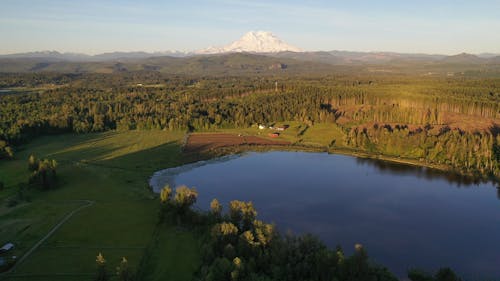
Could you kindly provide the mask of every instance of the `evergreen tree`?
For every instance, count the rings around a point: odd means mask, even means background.
[[[99,253],[96,258],[96,265],[97,269],[95,278],[93,279],[96,281],[105,281],[109,280],[109,277],[106,268],[106,261],[101,253]]]

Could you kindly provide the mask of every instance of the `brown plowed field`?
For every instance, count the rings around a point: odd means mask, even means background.
[[[219,133],[221,134],[215,133],[213,134],[190,134],[184,147],[184,151],[189,152],[198,152],[210,150],[223,147],[246,145],[289,145],[291,142],[275,140],[270,140],[263,138],[255,136],[240,136],[231,134]]]

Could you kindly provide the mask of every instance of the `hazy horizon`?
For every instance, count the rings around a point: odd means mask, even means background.
[[[452,55],[465,52],[475,54],[489,53],[500,54],[500,38],[496,33],[500,28],[500,19],[496,13],[500,8],[500,2],[485,0],[468,3],[464,1],[434,1],[426,0],[414,3],[386,0],[377,2],[361,1],[354,3],[332,3],[325,1],[250,1],[193,1],[181,3],[159,3],[155,1],[146,1],[139,3],[132,1],[86,1],[70,2],[59,0],[14,1],[6,0],[0,12],[0,33],[3,43],[0,47],[0,54],[8,54],[52,50],[64,53],[80,53],[92,55],[110,52],[151,52],[178,51],[188,52],[213,46],[225,45],[240,38],[245,33],[252,30],[270,31],[286,42],[307,51],[320,51],[343,50],[348,51],[416,53]]]

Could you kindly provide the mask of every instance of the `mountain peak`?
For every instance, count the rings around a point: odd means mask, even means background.
[[[240,52],[263,53],[273,53],[286,51],[297,52],[302,52],[299,48],[290,45],[284,42],[271,32],[267,31],[249,31],[238,40],[228,45],[221,47],[211,47],[206,49],[200,50],[195,53],[200,54],[206,54],[229,53]]]
[[[266,31],[249,31],[240,38],[245,39],[257,39],[261,38],[265,40],[266,40],[266,38],[277,38],[272,32]]]

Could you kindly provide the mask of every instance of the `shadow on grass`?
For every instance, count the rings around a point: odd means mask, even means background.
[[[172,141],[153,147],[129,153],[108,159],[99,160],[94,162],[94,164],[108,167],[119,168],[127,170],[132,170],[142,172],[153,172],[157,170],[176,166],[184,163],[184,158],[181,149],[181,145],[177,142]]]
[[[152,132],[150,136],[148,131],[145,132],[117,133],[94,134],[89,138],[76,136],[70,137],[68,143],[64,143],[63,149],[46,152],[47,157],[54,158],[60,162],[65,163],[74,163],[92,165],[118,169],[145,172],[153,172],[158,169],[167,168],[184,163],[180,143],[178,139],[170,137],[167,133],[163,134],[156,132]]]

